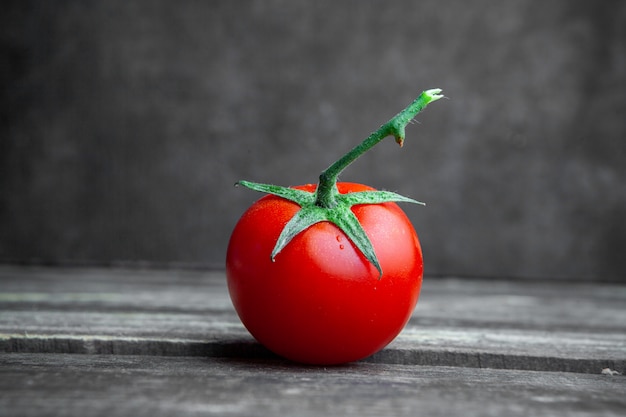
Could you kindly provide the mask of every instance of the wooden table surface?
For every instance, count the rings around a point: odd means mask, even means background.
[[[240,323],[230,303],[223,271],[157,270],[135,270],[107,268],[61,268],[21,267],[0,265],[0,416],[184,416],[209,415],[260,416],[315,416],[320,415],[401,416],[626,416],[626,286],[620,284],[524,280],[487,280],[426,277],[415,314],[399,337],[381,352],[365,360],[337,367],[302,366],[279,359],[255,342]]]

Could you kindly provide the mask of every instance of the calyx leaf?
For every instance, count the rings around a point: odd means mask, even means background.
[[[286,247],[293,238],[314,224],[326,221],[335,224],[378,271],[382,278],[382,269],[370,240],[355,214],[351,211],[351,207],[355,205],[379,204],[389,202],[406,202],[424,204],[417,201],[389,191],[363,191],[336,195],[337,204],[331,208],[321,207],[315,204],[316,198],[316,193],[287,187],[243,181],[236,183],[253,190],[270,194],[286,199],[300,205],[300,209],[284,227],[271,254],[271,260],[274,261],[276,256]]]

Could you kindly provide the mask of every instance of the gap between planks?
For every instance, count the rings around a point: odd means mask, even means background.
[[[11,353],[126,355],[229,358],[254,359],[260,360],[280,358],[252,339],[206,342],[197,340],[77,335],[72,336],[0,334],[0,352]],[[465,350],[443,350],[387,348],[361,361],[371,363],[416,366],[439,366],[559,372],[569,372],[595,374],[601,373],[603,369],[624,370],[626,363],[622,360],[575,358],[524,355],[506,354],[486,352],[469,352]]]

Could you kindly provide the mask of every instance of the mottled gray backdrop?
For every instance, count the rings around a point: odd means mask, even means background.
[[[238,178],[289,185],[316,181],[319,172],[405,106],[424,89],[441,87],[449,99],[434,103],[409,126],[403,150],[389,138],[344,172],[343,179],[390,189],[426,202],[426,207],[404,206],[422,240],[427,275],[444,275],[626,280],[626,1],[455,0],[349,1],[227,0],[205,1],[4,1],[0,19],[0,262],[177,265],[222,267],[230,231],[245,208],[260,195],[232,185]]]

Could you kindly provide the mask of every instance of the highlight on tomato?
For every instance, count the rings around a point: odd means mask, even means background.
[[[240,181],[236,184],[268,194],[251,205],[243,214],[234,228],[227,249],[226,270],[229,293],[235,309],[243,324],[256,340],[276,354],[293,361],[310,364],[329,365],[357,361],[380,351],[400,333],[413,313],[419,296],[423,277],[423,257],[418,237],[409,219],[397,203],[402,202],[424,204],[398,194],[355,183],[338,182],[338,175],[355,160],[385,138],[392,136],[401,147],[405,138],[405,126],[428,104],[443,97],[439,88],[423,91],[417,99],[320,174],[318,183],[289,187]]]

